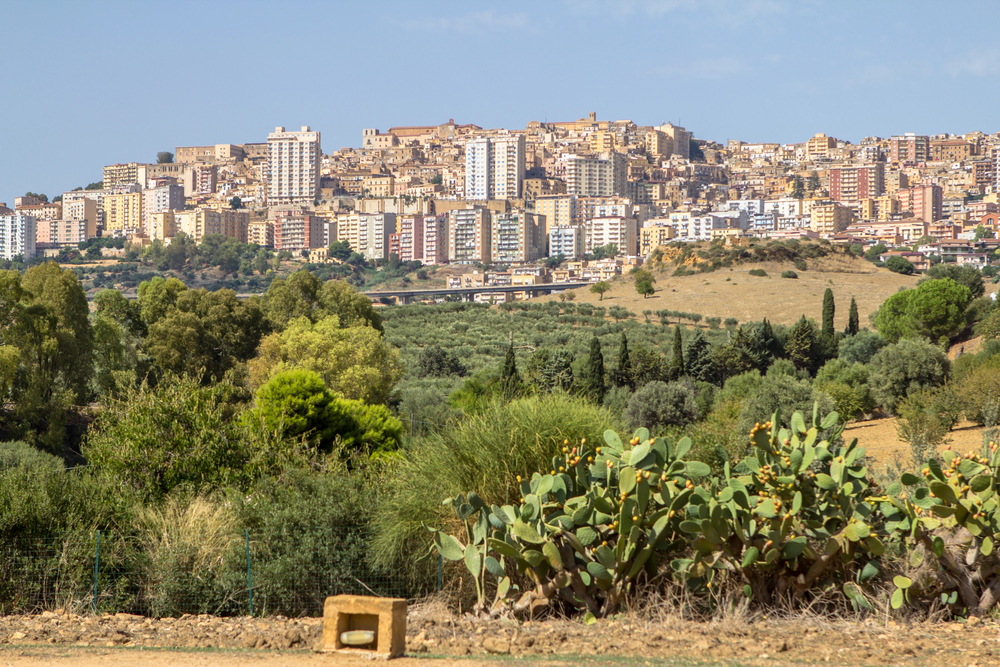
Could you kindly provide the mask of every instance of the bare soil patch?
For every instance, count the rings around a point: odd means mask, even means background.
[[[699,313],[704,317],[736,318],[741,322],[759,320],[766,317],[773,323],[792,325],[802,314],[820,321],[823,293],[828,286],[833,292],[836,304],[835,326],[841,330],[846,328],[851,297],[856,299],[862,326],[868,326],[868,315],[902,287],[914,287],[920,277],[896,274],[863,260],[838,257],[815,260],[806,271],[796,271],[791,263],[764,262],[740,265],[708,273],[674,277],[669,274],[673,271],[656,272],[655,295],[645,299],[635,291],[633,282],[627,275],[615,280],[599,306],[623,306],[639,315],[645,310],[676,310]],[[589,293],[589,287],[575,290],[577,302],[598,304],[598,295]],[[794,269],[799,276],[795,279],[781,278],[780,273]],[[762,269],[769,275],[761,277],[748,275],[751,269]],[[538,297],[542,300],[558,299],[557,294]]]
[[[891,464],[896,458],[903,467],[913,467],[909,443],[900,440],[897,434],[897,423],[894,417],[849,423],[843,433],[845,440],[857,438],[860,446],[865,447],[867,455],[873,458],[880,464]],[[982,444],[982,434],[983,428],[971,422],[963,420],[948,435],[948,441],[939,447],[938,451],[943,454],[950,445],[952,450],[964,453],[972,450],[979,451]]]
[[[481,621],[454,615],[436,604],[431,608],[411,607],[407,633],[407,657],[391,663],[400,667],[425,663],[453,667],[499,661],[559,665],[899,665],[1000,665],[1000,627],[994,622],[902,625],[891,621],[829,621],[813,618],[744,621],[742,617],[715,622],[690,622],[666,615],[655,620],[630,614],[585,625],[581,620],[552,620],[521,622],[510,620]],[[71,665],[83,667],[113,667],[119,665],[242,667],[250,665],[365,665],[369,660],[313,653],[309,650],[319,637],[322,619],[256,619],[201,616],[176,619],[150,619],[128,616],[83,616],[54,614],[0,618],[0,665]]]

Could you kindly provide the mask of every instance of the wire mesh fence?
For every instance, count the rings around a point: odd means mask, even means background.
[[[129,613],[157,617],[178,616],[183,614],[321,616],[325,597],[344,593],[408,598],[423,592],[412,591],[403,574],[373,567],[366,556],[371,537],[365,529],[339,527],[305,534],[290,532],[281,539],[264,538],[249,531],[215,538],[118,534],[99,531],[81,531],[54,538],[7,539],[0,543],[0,614],[31,613],[61,608],[81,613]]]

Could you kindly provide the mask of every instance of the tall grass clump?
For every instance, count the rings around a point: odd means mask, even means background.
[[[605,429],[621,430],[621,425],[606,409],[564,394],[555,393],[518,399],[508,404],[497,401],[489,404],[482,413],[470,416],[453,426],[414,444],[392,478],[387,481],[386,495],[375,515],[375,562],[385,566],[405,564],[411,577],[426,574],[429,561],[416,562],[428,551],[432,535],[421,525],[443,526],[455,521],[453,512],[441,502],[446,498],[474,490],[488,504],[508,504],[520,498],[515,477],[551,467],[551,460],[566,440],[576,444],[582,438],[599,443]]]
[[[197,607],[197,613],[220,613],[231,601],[232,591],[240,591],[243,587],[226,578],[238,578],[241,568],[234,567],[236,560],[241,560],[239,546],[240,531],[236,516],[229,505],[205,496],[186,497],[182,493],[166,498],[161,505],[144,508],[136,518],[143,550],[149,569],[145,582],[147,588],[146,597],[155,616],[171,616]]]

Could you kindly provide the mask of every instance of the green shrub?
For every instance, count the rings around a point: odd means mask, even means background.
[[[166,376],[154,387],[144,384],[109,399],[89,433],[82,452],[90,464],[140,501],[159,499],[179,485],[190,486],[196,492],[231,486],[246,489],[263,475],[276,473],[288,462],[303,460],[297,444],[267,429],[257,420],[238,418],[240,392],[227,381],[203,388],[198,381],[187,377]]]
[[[798,279],[798,274],[794,271],[790,270],[786,270],[781,273],[782,278],[794,279]]]
[[[646,384],[633,394],[623,415],[623,420],[632,429],[643,427],[655,430],[662,426],[685,425],[694,421],[699,417],[695,391],[692,383],[652,381]]]
[[[846,336],[841,340],[838,350],[839,358],[848,363],[868,364],[877,352],[889,344],[880,334],[864,328],[855,334]]]
[[[21,441],[0,442],[0,472],[9,468],[26,467],[31,469],[44,468],[49,468],[62,471],[63,462],[60,458],[42,451]]]
[[[752,269],[748,272],[750,276],[763,277],[767,277],[768,274],[762,269]]]
[[[815,402],[819,404],[820,415],[833,412],[834,406],[832,399],[824,392],[815,390],[807,380],[800,380],[786,375],[764,376],[754,392],[741,402],[740,414],[737,426],[738,433],[749,433],[756,423],[764,423],[776,411],[783,415],[790,415],[795,411],[810,412]]]
[[[878,405],[894,413],[900,401],[912,393],[924,388],[940,386],[946,379],[950,368],[950,362],[940,348],[924,341],[909,339],[904,339],[895,344],[885,347],[872,358],[869,369],[869,381],[874,399]]]

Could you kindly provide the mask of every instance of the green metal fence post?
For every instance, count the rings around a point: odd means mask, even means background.
[[[96,550],[95,559],[94,575],[93,594],[93,600],[92,604],[94,613],[97,613],[98,580],[98,576],[100,555],[100,547],[101,531],[97,530]]]
[[[246,544],[247,564],[248,592],[249,594],[249,603],[250,615],[252,618],[254,614],[253,607],[252,579],[251,562],[249,538],[248,528],[245,531]]]

